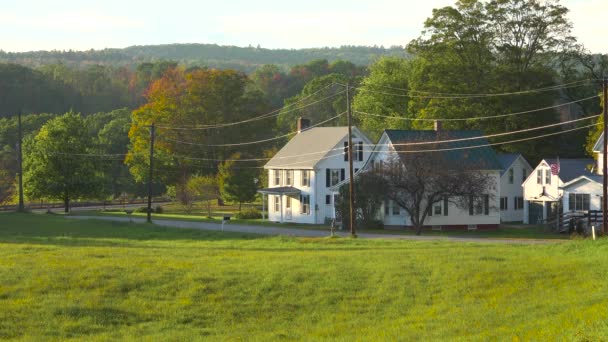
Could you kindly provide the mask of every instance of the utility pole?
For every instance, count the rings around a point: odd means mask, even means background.
[[[351,234],[352,237],[356,237],[355,218],[355,212],[354,199],[355,198],[354,189],[353,155],[352,129],[352,115],[349,91],[350,86],[347,82],[346,87],[346,94],[348,126],[348,148],[349,174],[349,219]]]
[[[604,77],[603,80],[603,146],[603,193],[602,210],[603,232],[608,235],[608,216],[607,218],[608,210],[608,177],[607,173],[608,169],[608,154],[607,156],[608,148],[608,82],[608,78]]]
[[[18,113],[18,141],[17,145],[18,153],[18,170],[19,174],[18,179],[18,187],[19,195],[18,212],[25,212],[24,204],[23,189],[23,179],[22,175],[23,171],[22,164],[23,157],[22,152],[22,122],[21,117],[22,115],[20,110]]]
[[[150,142],[149,163],[149,167],[148,190],[148,199],[147,218],[147,222],[151,224],[152,201],[152,193],[153,171],[154,152],[155,130],[155,125],[153,122],[150,128]]]

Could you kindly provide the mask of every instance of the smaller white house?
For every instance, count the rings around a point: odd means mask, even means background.
[[[563,212],[571,211],[574,208],[587,208],[581,210],[589,210],[590,206],[591,196],[581,196],[573,195],[572,199],[576,201],[569,207],[570,193],[574,188],[570,187],[576,184],[579,184],[581,180],[598,178],[591,170],[594,163],[593,159],[558,159],[543,159],[532,172],[523,184],[524,204],[524,223],[531,224],[535,224],[540,223],[554,216],[558,213],[560,201]],[[554,164],[554,171],[553,173],[551,167]]]
[[[568,181],[561,187],[563,195],[563,201],[562,203],[564,212],[586,212],[595,210],[602,211],[603,193],[603,133],[594,146],[593,151],[597,157],[592,170],[581,174]],[[592,165],[593,160],[588,160],[587,168]]]
[[[300,118],[298,122],[298,132],[264,167],[268,172],[268,187],[257,191],[263,194],[263,203],[268,209],[268,220],[276,222],[288,222],[314,224],[321,224],[335,217],[333,192],[329,188],[348,178],[349,158],[348,152],[348,127],[319,127],[309,128],[310,121]],[[363,147],[373,143],[356,127],[352,127],[353,155],[352,154],[354,172],[363,167],[370,154],[370,149]]]
[[[524,217],[524,201],[522,184],[528,177],[532,171],[532,168],[525,158],[520,153],[498,153],[497,157],[503,167],[500,180],[500,212],[501,222],[522,222]]]

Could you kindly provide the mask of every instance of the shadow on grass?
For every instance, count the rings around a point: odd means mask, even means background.
[[[183,228],[171,228],[152,225],[134,223],[96,220],[67,220],[58,215],[32,214],[2,213],[0,217],[0,242],[7,243],[22,243],[99,246],[122,246],[129,245],[128,241],[210,241],[235,240],[249,240],[265,238],[265,236],[254,234],[211,231]]]

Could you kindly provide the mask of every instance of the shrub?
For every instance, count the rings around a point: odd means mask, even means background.
[[[361,229],[384,229],[384,225],[383,221],[375,219],[376,220],[371,220],[368,222],[364,222],[362,221],[358,222],[358,227]]]
[[[262,218],[262,214],[261,213],[258,209],[254,208],[249,208],[243,210],[235,216],[239,219],[257,219]]]
[[[162,206],[158,205],[153,208],[154,212],[154,213],[161,214],[165,211],[164,210]]]

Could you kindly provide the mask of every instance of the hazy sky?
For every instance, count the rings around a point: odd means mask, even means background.
[[[7,51],[21,51],[63,49],[85,50],[112,47],[119,48],[134,45],[173,43],[213,43],[238,46],[257,45],[267,48],[295,48],[352,45],[404,45],[419,35],[425,19],[429,17],[433,8],[454,4],[455,0],[309,0],[305,1],[241,0],[173,0],[169,1],[145,0],[0,0],[0,49]],[[560,2],[571,10],[569,17],[574,25],[574,35],[592,52],[608,53],[608,0],[564,0]]]

